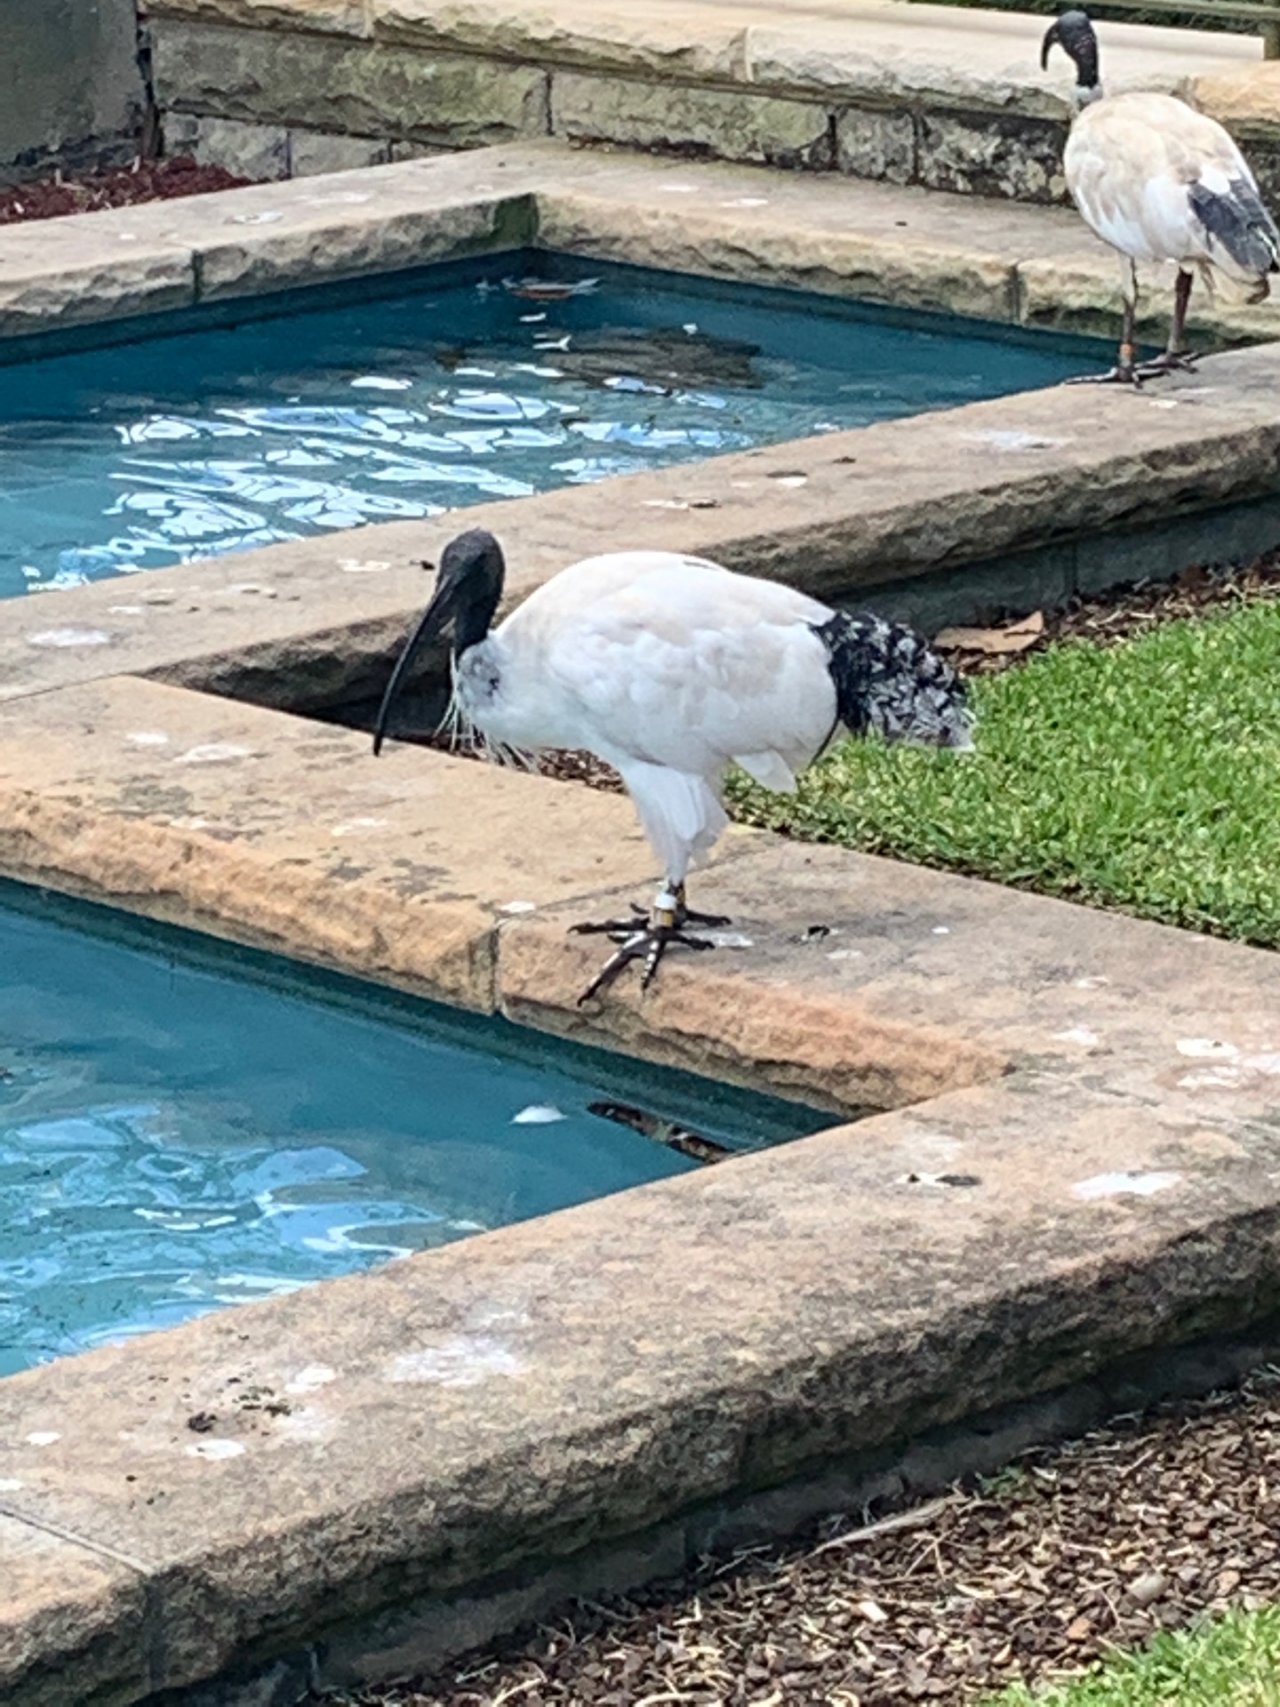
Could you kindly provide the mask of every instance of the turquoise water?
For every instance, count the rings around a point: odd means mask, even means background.
[[[500,1023],[474,1021],[335,979],[304,978],[286,963],[218,948],[176,932],[157,933],[94,909],[22,901],[5,889],[0,911],[0,1373],[431,1247],[700,1165],[588,1108],[603,1098],[631,1102],[742,1149],[829,1125],[831,1117],[593,1053],[554,1045]]]
[[[822,298],[698,283],[668,275],[514,255],[421,275],[379,300],[366,280],[335,305],[161,335],[168,321],[143,340],[0,367],[0,596],[56,587],[381,521],[427,517],[461,505],[516,496],[1055,383],[1081,366],[1080,346],[949,321],[895,318]],[[548,300],[527,282],[535,271],[574,292]]]

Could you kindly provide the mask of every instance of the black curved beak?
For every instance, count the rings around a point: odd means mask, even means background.
[[[423,616],[406,643],[397,661],[382,698],[373,738],[373,752],[376,757],[381,750],[394,704],[417,656],[427,644],[445,632],[453,618],[457,590],[451,585],[438,587]]]
[[[1043,39],[1041,50],[1040,61],[1041,71],[1047,70],[1049,56],[1052,46],[1064,47],[1059,25],[1056,21],[1047,31]]]

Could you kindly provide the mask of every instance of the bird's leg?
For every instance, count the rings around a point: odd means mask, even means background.
[[[729,924],[728,918],[692,912],[686,907],[684,881],[668,880],[649,911],[632,903],[633,916],[629,921],[613,920],[571,926],[571,934],[606,934],[619,945],[578,999],[579,1007],[613,982],[626,966],[635,961],[644,961],[640,988],[646,989],[652,981],[668,946],[674,944],[700,951],[713,948],[715,944],[709,939],[687,935],[684,928],[689,922],[712,928]]]
[[[679,926],[689,923],[710,928],[719,928],[727,926],[731,921],[727,916],[706,914],[692,910],[687,906],[685,884],[681,881],[668,886],[677,903],[677,922]]]
[[[1143,375],[1135,363],[1134,334],[1138,290],[1135,262],[1126,258],[1123,285],[1124,306],[1122,328],[1116,365],[1104,373],[1071,377],[1066,384],[1123,384],[1135,387],[1141,386]]]
[[[1193,371],[1200,355],[1183,350],[1185,323],[1193,281],[1192,273],[1180,270],[1176,281],[1173,313],[1168,343],[1165,351],[1160,356],[1139,365],[1137,371],[1141,378],[1154,377],[1174,370]]]

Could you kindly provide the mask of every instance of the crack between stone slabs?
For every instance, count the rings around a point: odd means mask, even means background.
[[[148,677],[139,673],[135,667],[124,666],[60,683],[55,683],[16,692],[0,692],[0,710],[9,705],[16,705],[27,699],[38,699],[49,695],[67,692],[98,682],[110,680],[127,680],[148,681]]]
[[[35,1516],[16,1507],[8,1500],[0,1499],[0,1515],[24,1526],[43,1533],[125,1567],[145,1580],[151,1575],[150,1567],[128,1554],[83,1535],[65,1526]]]

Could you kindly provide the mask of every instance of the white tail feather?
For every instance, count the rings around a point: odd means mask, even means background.
[[[778,792],[796,793],[796,778],[791,768],[781,756],[774,752],[735,755],[735,763],[761,786]]]

